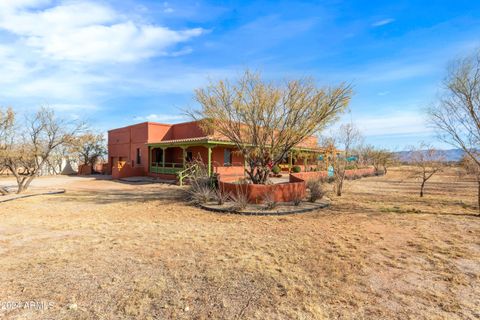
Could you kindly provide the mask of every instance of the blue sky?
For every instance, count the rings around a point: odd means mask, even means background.
[[[341,118],[343,122],[353,122],[362,130],[366,142],[394,149],[401,149],[422,140],[435,142],[432,130],[426,127],[422,109],[434,101],[448,62],[480,47],[480,1],[304,1],[225,1],[103,1],[1,0],[0,8],[0,105],[13,107],[20,112],[30,112],[42,105],[49,105],[65,117],[87,119],[95,130],[104,130],[147,120],[169,123],[183,121],[182,109],[195,106],[193,90],[206,84],[210,80],[236,77],[246,68],[261,71],[266,79],[276,80],[312,76],[322,85],[351,82],[356,90],[348,112]]]

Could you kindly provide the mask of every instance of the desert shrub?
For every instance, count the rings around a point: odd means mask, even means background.
[[[298,206],[300,205],[302,200],[303,200],[302,193],[299,191],[295,191],[293,194],[292,199],[292,204],[293,202],[294,206]]]
[[[363,177],[361,176],[363,175],[356,173],[353,174],[346,177],[348,181],[349,180],[357,180]]]
[[[239,187],[237,187],[236,193],[231,195],[230,197],[233,202],[233,204],[231,208],[232,210],[237,211],[242,210],[246,208],[248,204],[248,196],[246,192],[243,188]]]
[[[292,169],[292,170],[294,173],[298,173],[301,172],[301,167],[299,166],[294,166]]]
[[[214,196],[214,192],[212,186],[210,177],[195,177],[190,180],[190,186],[187,192],[188,201],[194,204],[202,204],[207,202],[211,200]]]
[[[271,171],[276,175],[280,173],[281,172],[281,168],[277,165],[276,165],[272,167]]]
[[[335,178],[332,176],[328,176],[324,181],[328,183],[331,183],[335,181]]]
[[[271,210],[275,208],[277,205],[278,204],[276,200],[275,199],[274,193],[270,192],[268,192],[263,195],[263,201],[265,205],[265,209],[267,210]]]
[[[230,193],[226,192],[225,192],[219,188],[216,188],[214,192],[215,198],[217,202],[218,205],[222,205],[231,197]]]
[[[308,201],[313,203],[317,200],[321,199],[324,195],[324,192],[322,188],[322,184],[320,180],[318,179],[314,179],[307,181],[307,187],[310,191],[309,198],[308,196]]]

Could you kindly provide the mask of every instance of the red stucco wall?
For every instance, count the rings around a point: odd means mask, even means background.
[[[140,175],[144,175],[148,173],[148,163],[149,159],[148,148],[146,144],[149,135],[150,123],[141,123],[139,124],[117,129],[111,130],[108,133],[108,152],[109,158],[108,160],[113,178],[129,176],[126,174]],[[121,158],[124,161],[128,164],[129,168],[119,168],[118,163]],[[140,149],[141,163],[137,165],[136,160],[137,148]],[[123,172],[118,171],[123,169]]]
[[[146,122],[108,131],[108,162],[109,166],[106,170],[107,172],[111,171],[114,176],[130,174],[141,175],[147,175],[149,170],[149,165],[151,157],[147,144],[164,140],[183,139],[187,138],[202,137],[207,135],[200,127],[198,122],[194,121],[174,125]],[[242,156],[232,150],[232,162],[233,166],[224,166],[224,151],[226,147],[219,146],[212,149],[212,161],[213,171],[225,176],[228,175],[243,176],[243,168],[244,160]],[[165,159],[166,163],[183,163],[183,155],[182,148],[176,148],[168,148],[166,152]],[[189,147],[186,151],[192,151],[194,159],[200,159],[207,164],[208,154],[207,148],[199,146],[197,147]],[[123,173],[113,171],[114,166],[118,165],[119,160],[125,161],[130,167],[125,169],[117,167],[116,171],[124,170]],[[316,138],[312,137],[302,143],[302,145],[312,145],[316,144]],[[140,149],[141,159],[141,164],[136,164],[136,156],[137,148]],[[223,138],[214,132],[209,133],[218,139],[223,140]]]
[[[274,196],[275,201],[280,202],[290,202],[298,195],[305,198],[306,188],[305,181],[292,182],[268,185],[242,184],[219,180],[219,187],[225,192],[232,194],[238,194],[238,192],[246,193],[249,203],[262,203],[264,198],[267,194]]]
[[[307,172],[291,173],[290,177],[290,181],[292,181],[292,177],[300,179],[305,181],[313,179],[317,179],[323,177],[327,177],[327,171],[318,171],[314,172]],[[345,170],[345,173],[347,177],[349,177],[355,175],[362,175],[364,174],[373,175],[375,172],[374,168],[363,168],[361,169]]]

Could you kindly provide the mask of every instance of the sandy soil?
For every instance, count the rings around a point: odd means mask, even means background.
[[[333,201],[331,208],[306,214],[276,217],[222,215],[200,210],[181,203],[182,191],[179,187],[159,184],[137,185],[104,180],[84,179],[67,182],[67,194],[30,198],[0,204],[0,318],[14,319],[480,319],[480,218],[475,217],[475,185],[471,182],[460,182],[452,169],[431,181],[422,200],[418,195],[418,183],[406,178],[405,170],[392,170],[386,177],[375,177],[349,182],[341,199],[330,195]],[[32,301],[46,303],[46,308],[24,307],[4,308],[9,301],[22,303]]]

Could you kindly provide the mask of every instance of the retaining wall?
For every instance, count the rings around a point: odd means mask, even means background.
[[[143,168],[144,167],[135,167],[133,168],[127,163],[122,166],[123,167],[116,166],[112,166],[112,178],[114,179],[118,179],[127,177],[138,176],[145,176],[145,172]]]
[[[240,192],[246,194],[250,203],[262,203],[266,194],[272,194],[276,202],[291,202],[298,196],[304,197],[306,194],[306,181],[323,177],[327,177],[327,171],[318,171],[316,172],[309,172],[291,173],[289,176],[289,182],[269,185],[247,184],[238,183],[239,178],[235,177],[219,176],[219,186],[222,191],[233,194],[237,194]],[[366,168],[362,169],[346,170],[346,176],[369,174],[374,174],[374,168]]]
[[[292,182],[268,185],[252,184],[243,184],[221,180],[219,182],[219,186],[222,191],[233,194],[237,194],[240,192],[246,194],[250,203],[262,203],[266,194],[271,194],[276,202],[292,202],[296,196],[304,197],[306,192],[306,185],[305,181]]]
[[[315,171],[311,172],[307,172],[291,173],[290,176],[290,181],[292,181],[292,176],[293,176],[300,179],[304,181],[307,181],[313,179],[324,178],[328,176],[328,175],[327,171]],[[359,169],[345,170],[345,173],[346,177],[350,177],[356,175],[373,175],[375,172],[374,168],[362,168],[364,169]]]

